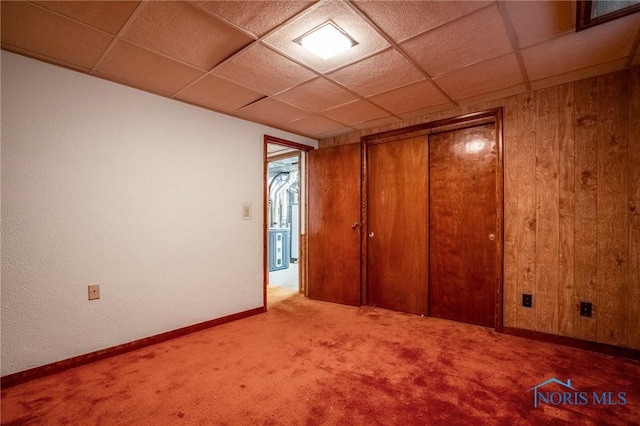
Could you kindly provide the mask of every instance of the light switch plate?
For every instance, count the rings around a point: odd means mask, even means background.
[[[242,219],[245,220],[251,220],[252,214],[252,204],[249,202],[244,202],[242,205]]]

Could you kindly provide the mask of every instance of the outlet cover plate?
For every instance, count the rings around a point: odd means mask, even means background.
[[[532,295],[530,294],[523,294],[522,297],[522,306],[525,307],[532,307]]]
[[[580,302],[580,316],[587,317],[592,317],[592,303],[586,302]]]
[[[98,285],[89,285],[88,288],[88,300],[95,300],[100,299],[100,286]]]

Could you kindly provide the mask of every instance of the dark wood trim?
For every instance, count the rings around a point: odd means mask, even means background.
[[[606,344],[550,334],[535,331],[509,327],[504,327],[502,332],[505,334],[566,346],[605,354],[615,356],[633,359],[640,360],[640,350],[622,347]]]
[[[503,150],[503,111],[500,107],[496,112],[495,118],[497,158],[496,185],[496,198],[498,202],[497,211],[497,237],[499,242],[498,249],[497,270],[499,275],[496,284],[496,302],[495,325],[495,330],[502,333],[503,327],[504,303],[504,206],[504,173]]]
[[[430,197],[431,189],[430,166],[430,152],[431,148],[428,135],[425,136],[426,162],[427,166],[425,171],[427,186],[425,190],[426,204],[426,234],[427,232],[426,241],[426,283],[427,287],[426,292],[426,297],[425,316],[431,316],[431,283],[430,279],[431,263],[430,253],[431,241],[430,225],[431,221],[431,208]]]
[[[267,308],[267,292],[269,268],[268,263],[268,226],[267,222],[268,218],[268,203],[269,199],[268,188],[268,146],[269,140],[266,134],[264,137],[263,150],[263,180],[262,184],[263,188],[263,219],[262,228],[263,256],[263,307],[266,312]]]
[[[264,135],[264,140],[265,144],[269,143],[286,146],[288,147],[297,149],[303,151],[310,151],[316,149],[312,146],[311,146],[294,142],[279,138],[274,136]]]
[[[308,297],[308,252],[309,248],[308,243],[307,224],[309,220],[309,203],[308,199],[309,189],[309,153],[305,153],[303,157],[304,167],[303,171],[305,180],[304,181],[304,205],[300,207],[304,208],[304,219],[305,217],[304,226],[304,238],[301,239],[301,249],[304,248],[304,252],[301,252],[301,257],[299,263],[301,282],[300,288],[305,297]]]
[[[372,144],[390,142],[399,138],[405,139],[410,137],[443,132],[487,123],[495,120],[496,115],[501,108],[492,109],[435,121],[369,135],[363,137],[360,139],[368,144]]]
[[[623,9],[600,16],[601,17],[591,18],[592,2],[591,0],[576,0],[576,32],[579,32],[588,28],[626,16],[640,11],[640,4],[631,5]]]
[[[258,307],[253,309],[192,325],[108,348],[38,367],[1,377],[0,386],[3,388],[14,386],[25,382],[54,374],[70,369],[153,345],[182,336],[266,312],[263,307]]]
[[[279,154],[271,156],[270,157],[267,153],[267,162],[273,162],[293,157],[300,157],[301,155],[301,151],[297,150],[296,151],[292,151],[287,153]]]
[[[263,302],[264,310],[267,311],[267,292],[269,268],[268,267],[268,230],[269,226],[267,222],[268,216],[268,202],[269,198],[268,189],[268,163],[280,159],[294,156],[298,156],[299,160],[304,161],[300,151],[307,153],[315,149],[314,147],[294,142],[268,135],[264,135],[263,142],[263,215]],[[299,271],[299,291],[306,295],[306,268],[307,262],[305,245],[304,255],[305,259],[298,259]],[[298,151],[268,157],[268,143],[284,146],[298,150]],[[304,206],[299,205],[299,209],[305,208],[305,217],[304,228],[300,228],[300,234],[306,235],[306,222],[308,219],[308,210],[306,201],[308,190],[308,179],[307,168],[305,164],[305,195]],[[303,251],[301,246],[304,238],[300,238],[299,243],[300,254],[303,255]],[[297,169],[302,170],[300,163]],[[300,270],[303,264],[305,271]],[[303,242],[306,244],[306,237]]]

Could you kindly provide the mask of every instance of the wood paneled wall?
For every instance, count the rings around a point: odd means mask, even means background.
[[[640,293],[638,253],[640,249],[640,227],[637,208],[640,183],[638,107],[640,70],[636,68],[550,88],[505,99],[504,155],[505,159],[505,325],[621,346],[640,348]],[[593,317],[579,316],[580,301],[593,303]],[[534,303],[532,308],[521,307],[522,293],[533,293]]]
[[[631,69],[419,118],[384,128],[371,129],[321,141],[320,147],[359,142],[360,136],[500,106],[504,107],[504,227],[504,326],[512,327],[640,349],[640,67]],[[581,301],[593,303],[593,317],[580,317],[579,306]],[[533,294],[533,308],[521,307],[523,293]]]

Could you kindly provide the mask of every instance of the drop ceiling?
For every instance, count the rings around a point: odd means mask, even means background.
[[[319,139],[380,125],[462,105],[501,97],[640,65],[640,13],[575,33],[575,1],[268,1],[254,1],[2,1],[1,42],[4,49],[191,104]],[[326,61],[315,56],[293,41],[329,19],[359,43],[353,48]]]

